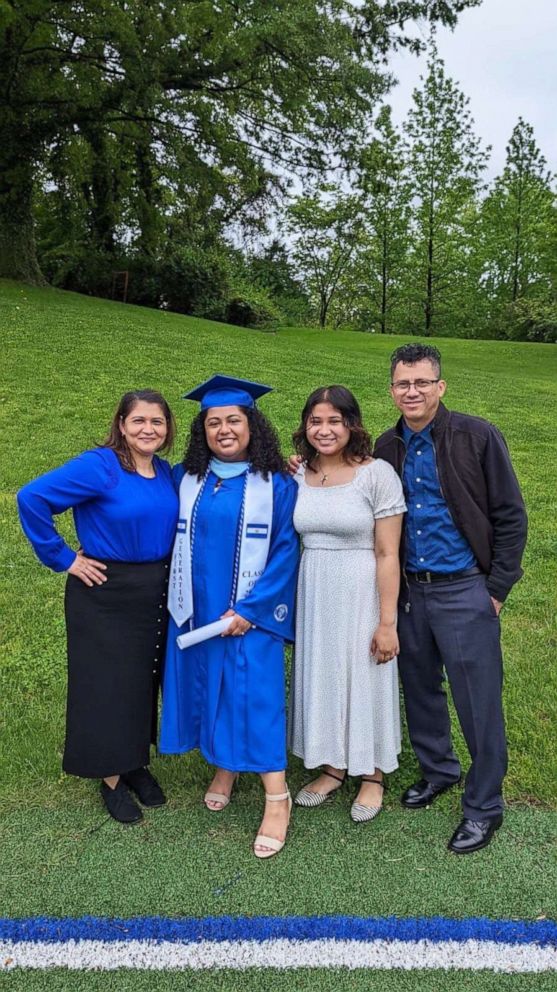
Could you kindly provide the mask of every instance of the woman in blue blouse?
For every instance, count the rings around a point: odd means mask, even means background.
[[[178,513],[178,503],[169,465],[155,454],[171,448],[175,431],[174,417],[162,395],[152,390],[140,390],[123,395],[104,443],[27,484],[17,495],[21,524],[40,561],[55,571],[68,573],[65,602],[68,654],[68,688],[65,748],[62,767],[68,773],[88,778],[101,778],[101,792],[109,813],[120,822],[135,823],[143,816],[129,790],[133,791],[145,807],[163,805],[165,796],[148,769],[150,743],[155,740],[159,666],[164,642],[168,564]],[[53,516],[72,508],[80,550],[76,553],[56,531]]]

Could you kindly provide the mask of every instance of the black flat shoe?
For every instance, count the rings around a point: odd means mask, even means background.
[[[133,799],[126,786],[120,778],[114,790],[103,781],[101,785],[100,791],[106,807],[110,815],[119,822],[130,824],[139,822],[143,818],[143,814]]]
[[[499,829],[503,821],[502,814],[500,816],[486,820],[474,820],[463,818],[448,844],[448,849],[454,853],[461,854],[472,853],[485,847],[489,844],[495,831]]]
[[[134,791],[142,805],[149,808],[159,807],[166,803],[166,798],[160,786],[154,777],[147,768],[143,767],[121,775],[121,780],[130,788]]]
[[[427,807],[440,795],[459,783],[460,780],[440,785],[432,784],[423,778],[416,783],[409,787],[403,794],[401,798],[402,805],[410,809],[415,809]]]

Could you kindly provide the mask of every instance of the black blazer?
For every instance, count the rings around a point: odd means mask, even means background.
[[[492,424],[481,418],[450,411],[441,403],[432,426],[432,439],[434,443],[440,487],[456,527],[469,542],[479,566],[486,575],[488,592],[497,600],[504,601],[513,585],[522,575],[521,561],[527,534],[527,517],[524,503],[505,440],[499,430]],[[388,461],[403,480],[403,468],[406,451],[400,418],[397,424],[379,437],[374,447],[374,456]]]

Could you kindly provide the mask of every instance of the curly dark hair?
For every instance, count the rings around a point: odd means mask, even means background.
[[[274,427],[261,411],[254,407],[239,406],[238,409],[247,416],[250,435],[248,449],[248,459],[252,469],[260,473],[266,480],[271,472],[286,473],[286,465],[280,449],[280,443]],[[213,454],[207,443],[204,426],[208,411],[203,409],[193,420],[190,429],[190,433],[183,460],[184,470],[190,474],[196,474],[200,480],[204,475]]]
[[[157,454],[164,454],[172,450],[176,429],[175,418],[167,402],[160,392],[150,389],[140,389],[126,392],[120,400],[114,414],[107,437],[98,445],[114,450],[123,468],[130,472],[136,472],[136,467],[127,442],[120,429],[120,425],[133,410],[138,403],[143,401],[150,404],[157,405],[162,409],[167,424],[167,435],[164,443],[158,450]]]
[[[430,361],[436,376],[441,377],[441,355],[438,349],[434,346],[421,343],[409,343],[399,347],[391,354],[391,380],[398,364],[412,365],[424,360]]]
[[[342,452],[342,458],[346,463],[361,462],[372,456],[372,439],[364,427],[359,405],[354,395],[345,386],[337,385],[317,388],[308,398],[301,414],[301,423],[293,435],[293,441],[297,452],[310,470],[316,471],[313,464],[318,457],[318,451],[307,441],[306,430],[308,421],[315,406],[324,402],[328,402],[341,414],[344,424],[350,431],[350,437],[346,446]]]

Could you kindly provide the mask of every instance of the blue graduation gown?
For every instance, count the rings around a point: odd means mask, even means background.
[[[284,642],[294,639],[294,605],[299,552],[298,537],[291,522],[298,488],[293,480],[276,473],[273,477],[273,514],[270,547],[265,571],[249,594],[234,605],[237,612],[257,626],[242,637],[216,637],[185,650],[178,649],[175,638],[190,627],[187,623],[179,629],[170,617],[164,671],[160,747],[161,753],[183,753],[198,747],[208,762],[232,771],[270,772],[286,768]],[[210,473],[198,504],[192,564],[194,624],[196,628],[217,620],[229,607],[234,561],[245,475],[223,481],[215,491],[217,477]],[[178,466],[175,477],[178,486],[184,473]]]

